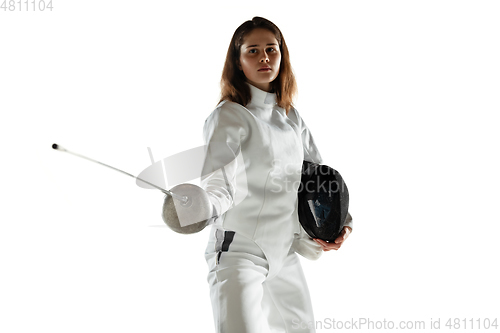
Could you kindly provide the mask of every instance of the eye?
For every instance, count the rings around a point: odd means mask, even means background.
[[[248,52],[251,53],[256,53],[252,51],[258,51],[256,49],[252,49]]]
[[[276,50],[272,47],[271,47],[266,50],[273,52]]]

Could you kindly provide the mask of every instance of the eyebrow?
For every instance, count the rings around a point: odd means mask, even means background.
[[[250,45],[245,48],[247,48],[259,46],[260,45],[256,44],[254,45]],[[268,45],[279,45],[276,43],[267,43],[269,44],[265,44]]]

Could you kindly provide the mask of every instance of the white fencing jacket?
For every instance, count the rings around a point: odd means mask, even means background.
[[[297,209],[298,200],[297,193],[301,179],[301,171],[303,160],[322,164],[322,159],[309,130],[293,106],[286,116],[286,110],[276,105],[276,94],[265,92],[248,83],[252,95],[250,103],[244,107],[237,103],[226,101],[221,102],[205,121],[204,132],[204,139],[207,149],[201,180],[201,187],[205,189],[219,216],[214,223],[227,230],[231,230],[253,240],[261,247],[269,263],[269,276],[276,275],[291,246],[299,253],[308,259],[317,259],[323,252],[320,246],[306,234],[299,223]],[[348,215],[347,225],[352,227],[352,217]]]

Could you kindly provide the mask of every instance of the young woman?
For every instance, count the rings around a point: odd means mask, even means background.
[[[309,130],[292,104],[296,86],[285,41],[278,27],[264,18],[254,17],[236,29],[228,50],[221,81],[221,101],[205,122],[204,138],[208,148],[201,185],[208,193],[217,215],[211,230],[205,256],[209,269],[208,278],[216,331],[227,333],[312,332],[313,312],[307,285],[296,252],[310,259],[317,259],[323,251],[338,250],[350,233],[353,219],[348,215],[346,226],[334,244],[311,238],[304,232],[298,220],[297,207],[297,192],[300,182],[303,159],[321,164],[322,160]]]

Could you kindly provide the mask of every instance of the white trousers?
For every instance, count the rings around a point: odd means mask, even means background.
[[[298,256],[294,251],[290,250],[279,273],[273,277],[267,280],[268,268],[268,263],[260,247],[252,240],[235,233],[214,226],[211,231],[205,255],[209,269],[208,280],[216,330],[219,333],[283,333],[287,332],[302,333],[310,333],[315,332],[314,328],[305,328],[300,323],[314,322],[312,306],[308,289]]]

